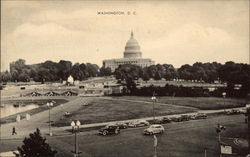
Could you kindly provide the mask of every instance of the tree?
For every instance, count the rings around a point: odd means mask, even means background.
[[[79,66],[81,65],[79,63],[75,63],[77,64],[74,64],[71,70],[71,74],[75,81],[76,80],[80,80],[81,82],[82,78],[82,71],[81,71]]]
[[[25,60],[21,59],[19,59],[16,61],[11,63],[10,66],[10,70],[12,77],[13,81],[20,81],[25,82],[30,81],[30,75],[29,77],[30,68],[29,66],[25,64]]]
[[[0,82],[6,82],[11,81],[11,74],[7,71],[3,72],[2,71],[0,77],[1,75],[0,79]]]
[[[52,150],[52,149],[49,144],[46,143],[46,138],[43,138],[40,133],[40,131],[41,130],[37,129],[36,130],[33,134],[31,133],[29,138],[25,138],[23,141],[23,145],[22,146],[17,148],[19,152],[20,153],[15,156],[19,157],[54,157],[57,152],[58,151]]]
[[[110,67],[106,67],[106,69],[104,66],[100,68],[100,76],[110,76],[112,72],[111,73],[111,68]]]
[[[130,79],[134,80],[139,78],[142,77],[143,73],[142,68],[140,66],[131,64],[123,64],[125,65],[121,65],[115,70],[114,75],[115,75],[117,79],[125,80],[129,78]]]
[[[187,64],[183,65],[178,69],[179,77],[182,79],[188,80],[192,80],[193,78],[193,67]]]
[[[152,65],[148,67],[147,66],[148,70],[147,71],[150,78],[155,78],[155,76],[157,71],[157,67],[154,65]]]
[[[136,85],[134,81],[135,80],[141,77],[142,77],[142,68],[136,65],[130,64],[123,64],[125,65],[121,65],[115,70],[114,74],[116,78],[116,79],[125,81],[126,83],[127,88],[129,92],[133,91],[134,89],[135,91]]]
[[[148,81],[150,78],[147,70],[149,69],[146,67],[145,66],[142,70],[142,78],[144,81]]]
[[[229,96],[233,95],[234,89],[235,84],[241,84],[242,86],[242,87],[239,92],[243,92],[238,95],[243,96],[244,96],[248,94],[250,91],[250,65],[248,64],[239,64],[232,62],[227,62],[218,69],[218,72],[220,77],[223,81],[227,82],[227,93]]]
[[[89,77],[94,77],[98,76],[99,70],[99,66],[95,64],[87,63],[86,65],[86,69],[89,75]]]
[[[39,68],[43,68],[46,69],[47,72],[48,70],[49,76],[47,77],[47,81],[58,81],[59,79],[59,77],[57,75],[58,71],[59,73],[58,66],[57,67],[58,63],[50,61],[45,61],[45,62],[41,64]]]
[[[72,69],[72,63],[70,61],[60,60],[58,64],[58,74],[59,78],[63,80],[67,80],[68,76],[69,78],[71,67]]]
[[[168,64],[163,64],[163,66],[165,70],[165,76],[163,77],[167,80],[170,80],[178,77],[178,75],[177,70],[172,66],[174,65]]]
[[[11,63],[10,66],[10,72],[13,73],[11,72],[15,70],[19,72],[20,72],[26,67],[25,62],[25,60],[23,59],[19,59],[16,61]]]

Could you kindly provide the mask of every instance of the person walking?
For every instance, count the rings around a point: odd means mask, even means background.
[[[18,134],[16,132],[16,131],[15,127],[13,127],[12,131],[12,135]]]

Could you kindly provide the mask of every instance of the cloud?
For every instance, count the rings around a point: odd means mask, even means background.
[[[119,54],[116,56],[122,56],[123,47],[125,43],[129,36],[129,33],[124,40],[116,40],[120,33],[115,33],[103,32],[96,36],[96,32],[89,31],[75,30],[70,29],[58,24],[50,22],[39,25],[30,23],[23,24],[18,27],[11,33],[2,40],[2,60],[5,60],[2,63],[2,67],[4,70],[8,66],[8,62],[16,60],[22,58],[26,60],[27,64],[43,62],[46,60],[58,61],[62,59],[71,61],[76,62],[88,62],[95,63],[101,65],[103,59],[108,58],[114,57],[114,53]],[[117,45],[123,45],[120,47]]]
[[[161,63],[169,63],[173,64],[178,67],[186,63],[191,64],[197,61],[204,62],[212,62],[214,61],[223,62],[231,60],[234,60],[238,62],[248,62],[247,45],[246,41],[237,41],[237,37],[235,40],[227,31],[217,28],[213,27],[208,27],[200,25],[196,23],[190,23],[177,28],[166,36],[153,41],[148,40],[147,42],[143,43],[144,47],[143,49],[148,58],[152,58],[157,61]]]
[[[30,23],[26,23],[21,25],[15,29],[12,33],[5,37],[2,42],[2,55],[5,60],[11,61],[21,58],[27,59],[28,63],[40,62],[49,59],[59,59],[65,57],[65,60],[70,53],[79,52],[79,49],[77,52],[76,49],[83,43],[87,41],[86,35],[84,37],[84,32],[80,31],[71,30],[64,27],[60,25],[53,23],[48,23],[41,25],[35,25]]]
[[[212,43],[216,42],[218,44],[230,42],[232,40],[229,34],[223,30],[218,28],[212,27],[208,27],[202,26],[198,24],[194,23],[189,23],[191,24],[187,24],[173,31],[169,36],[170,41],[180,43],[199,44],[205,42],[209,44],[210,42]]]
[[[72,30],[67,29],[60,25],[53,23],[48,23],[41,25],[36,25],[29,23],[25,23],[16,28],[16,29],[13,33],[13,35],[17,37],[23,35],[34,36],[45,37],[50,38],[56,36],[56,37],[67,36],[77,35],[82,32],[78,31]]]
[[[249,31],[249,21],[248,8],[243,1],[239,3],[233,2],[181,2],[175,1],[157,2],[122,1],[124,2],[83,2],[79,1],[56,3],[52,1],[37,2],[22,2],[4,2],[3,26],[2,45],[2,60],[1,64],[7,67],[9,62],[22,58],[26,59],[27,63],[36,63],[51,60],[57,61],[61,59],[66,59],[75,62],[91,62],[101,65],[103,59],[116,58],[122,57],[126,42],[129,38],[130,30],[133,29],[136,38],[141,46],[143,57],[152,58],[158,63],[170,63],[179,66],[186,63],[214,61],[225,62],[223,61],[232,60],[238,62],[248,62],[249,44],[249,36],[247,35]],[[136,11],[136,15],[97,15],[97,11],[118,11],[130,12]]]

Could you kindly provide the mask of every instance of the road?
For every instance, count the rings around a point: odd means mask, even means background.
[[[207,157],[212,157],[219,156],[218,151],[218,139],[215,130],[217,123],[227,126],[227,130],[221,134],[222,141],[233,144],[233,138],[242,138],[246,134],[247,126],[244,122],[244,115],[234,115],[228,116],[224,115],[222,116],[216,116],[203,120],[198,120],[183,122],[164,124],[165,133],[161,135],[157,135],[158,139],[158,148],[157,146],[158,157],[182,157],[186,156],[199,157],[203,156],[205,147],[210,148],[207,152]],[[133,128],[121,130],[120,135],[103,136],[97,135],[97,130],[82,132],[78,135],[79,146],[81,153],[79,157],[153,157],[153,136],[146,136],[142,134],[144,128]],[[72,157],[74,155],[69,151],[74,150],[74,135],[70,134],[65,136],[46,137],[51,146],[58,151],[57,157]],[[3,140],[0,146],[4,151],[13,150],[19,145],[21,144],[21,140]],[[243,155],[234,155],[234,157],[243,157]],[[228,157],[224,155],[223,157]]]

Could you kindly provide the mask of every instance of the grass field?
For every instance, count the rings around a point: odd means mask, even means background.
[[[71,120],[74,119],[80,120],[82,124],[86,124],[102,122],[133,119],[147,117],[153,117],[153,105],[149,103],[139,102],[129,102],[117,100],[109,100],[100,98],[96,98],[91,101],[88,106],[82,106],[80,110],[73,112],[71,116],[66,119],[55,122],[54,126],[62,126],[70,124]],[[181,113],[193,112],[197,110],[196,109],[188,108],[181,106],[161,105],[157,105],[156,107],[155,105],[155,110],[156,116],[160,116]]]
[[[194,107],[203,110],[207,110],[220,109],[227,108],[242,107],[250,103],[250,100],[248,99],[239,99],[229,98],[225,98],[225,106],[224,104],[224,100],[223,98],[209,97],[169,97],[165,96],[167,97],[157,97],[158,102],[161,103],[172,104],[178,106],[185,106]],[[123,96],[121,97],[114,97],[115,99],[119,99],[136,100],[152,102],[152,101],[150,97],[130,96]]]

